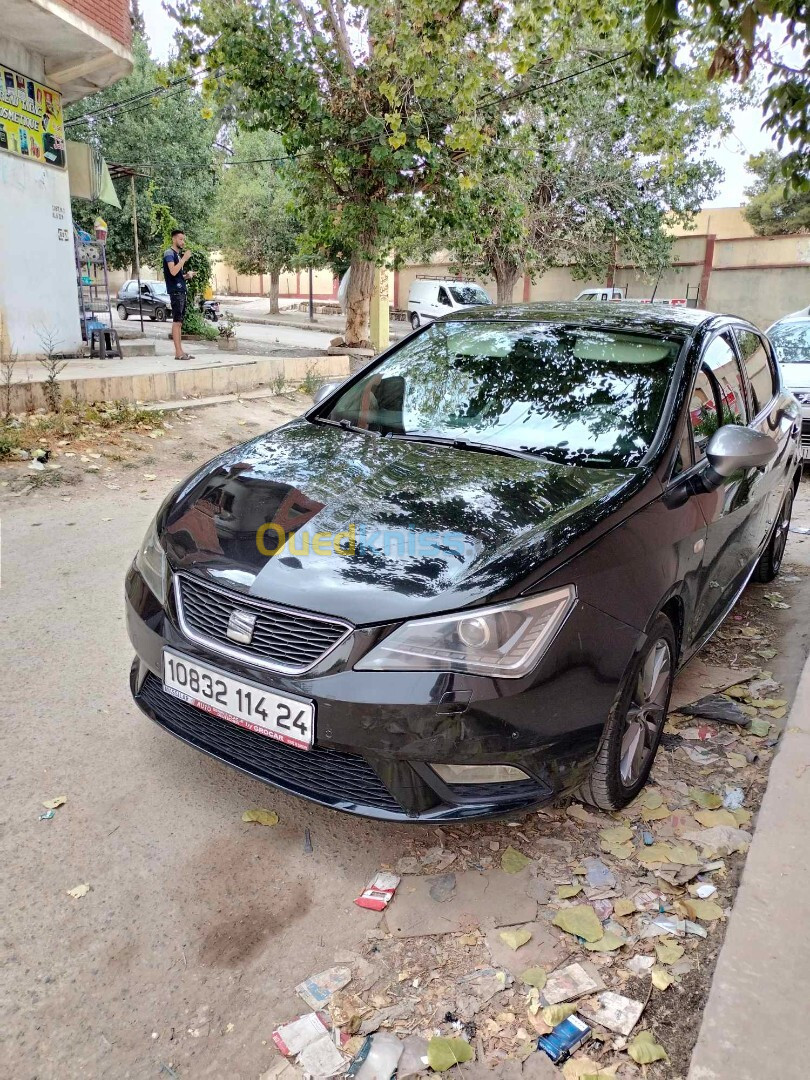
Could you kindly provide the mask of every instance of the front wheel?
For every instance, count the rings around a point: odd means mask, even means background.
[[[411,326],[415,330],[419,328],[421,324],[420,316],[419,316],[418,312],[414,311],[409,316]]]
[[[609,717],[589,776],[578,792],[579,797],[593,806],[609,811],[621,809],[634,799],[646,783],[655,758],[666,718],[675,673],[676,641],[671,621],[662,613],[658,614],[642,648],[632,664]]]
[[[126,307],[122,304],[117,305],[117,312],[119,316],[122,320],[127,320],[128,314]]]
[[[760,583],[771,583],[777,576],[781,567],[787,542],[791,519],[794,494],[792,485],[785,496],[771,537],[765,550],[760,558],[754,573],[754,580]]]

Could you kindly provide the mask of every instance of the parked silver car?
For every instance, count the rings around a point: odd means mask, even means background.
[[[801,453],[804,460],[810,459],[810,316],[807,309],[803,309],[803,313],[796,313],[779,320],[771,326],[767,332],[779,362],[784,383],[800,402],[802,409]]]

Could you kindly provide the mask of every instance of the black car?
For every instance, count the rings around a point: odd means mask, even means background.
[[[752,576],[769,582],[780,569],[799,473],[797,401],[783,389],[770,344],[751,323],[699,311],[620,303],[477,308],[445,318],[411,335],[340,386],[324,388],[306,415],[218,456],[175,489],[160,509],[126,578],[127,623],[136,654],[130,684],[139,708],[173,735],[252,776],[334,808],[389,820],[460,820],[508,814],[574,790],[599,808],[618,809],[634,798],[647,779],[664,724],[674,673],[719,626]]]
[[[157,281],[141,281],[139,302],[138,283],[136,279],[125,281],[118,294],[117,311],[120,318],[125,321],[130,315],[139,316],[141,312],[152,321],[164,321],[171,316],[171,303],[164,283]],[[220,306],[216,300],[202,300],[201,310],[205,319],[212,322],[217,322],[220,314]]]
[[[153,321],[164,321],[171,316],[171,305],[164,281],[140,281],[140,300],[137,279],[125,281],[118,294],[117,311],[120,318],[125,321],[130,315],[139,316],[142,310],[143,316]]]

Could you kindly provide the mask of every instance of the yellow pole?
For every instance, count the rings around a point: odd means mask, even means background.
[[[387,348],[390,342],[389,313],[389,273],[384,267],[375,269],[370,312],[370,335],[373,348],[378,353]]]

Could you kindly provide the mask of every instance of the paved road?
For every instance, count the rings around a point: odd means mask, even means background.
[[[292,988],[305,977],[330,965],[378,921],[352,902],[381,863],[401,855],[410,829],[366,823],[289,798],[212,761],[157,729],[131,702],[127,682],[131,653],[123,622],[123,576],[146,527],[170,485],[212,454],[218,433],[232,443],[252,430],[236,424],[280,407],[274,403],[199,412],[170,460],[125,470],[115,465],[73,487],[2,499],[2,587],[0,591],[0,669],[2,676],[3,797],[0,806],[0,909],[4,914],[0,965],[0,1025],[4,1038],[2,1076],[45,1080],[158,1076],[161,1064],[173,1063],[180,1077],[255,1079],[278,1057],[270,1042],[273,1027],[303,1010]],[[277,809],[282,822],[273,829],[241,823],[242,811],[257,806]],[[52,821],[39,821],[42,801],[61,794],[69,799]],[[79,900],[65,891],[87,881],[93,891]],[[303,855],[305,827],[310,829],[314,853]],[[159,456],[166,439],[146,444]],[[143,483],[142,472],[158,473],[156,481]],[[274,414],[262,426],[278,424],[285,418]]]
[[[413,835],[425,842],[425,830],[362,822],[295,800],[218,765],[154,727],[131,703],[127,683],[131,652],[123,624],[122,583],[130,559],[165,491],[220,447],[281,422],[299,406],[276,399],[204,410],[178,420],[160,441],[142,437],[139,460],[120,462],[121,444],[79,485],[2,498],[2,587],[0,591],[0,719],[3,742],[3,797],[0,805],[0,905],[5,921],[0,939],[0,1026],[4,1039],[2,1075],[43,1080],[156,1076],[170,1064],[181,1078],[254,1080],[277,1059],[270,1043],[272,1028],[302,1011],[293,989],[301,979],[332,964],[361,941],[377,919],[351,902],[379,865],[395,862]],[[241,812],[257,805],[276,809],[282,819],[275,829],[241,823]],[[61,794],[68,800],[51,821],[39,821],[42,801]],[[80,900],[67,896],[67,890],[86,881],[92,890]],[[810,546],[810,537],[791,536],[791,551]],[[310,828],[314,853],[304,855],[304,829]],[[798,610],[774,613],[774,618],[802,618]]]

